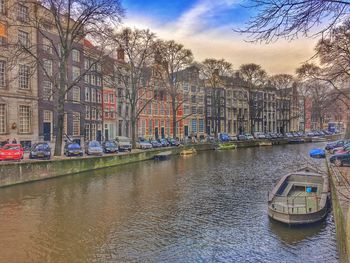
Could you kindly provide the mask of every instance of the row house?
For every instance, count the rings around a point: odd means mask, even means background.
[[[6,0],[0,0],[0,142],[4,142],[8,139],[13,140],[14,138],[24,146],[30,146],[32,142],[38,140],[38,118],[37,114],[38,110],[38,81],[35,67],[33,67],[34,61],[31,57],[20,53],[17,49],[23,47],[32,50],[33,54],[36,55],[37,33],[35,29],[28,27],[27,22],[34,14],[34,4],[24,1]]]
[[[291,95],[292,90],[291,88],[287,88],[285,89],[281,89],[276,91],[276,118],[277,132],[282,134],[290,131],[291,113],[291,100],[292,96]]]
[[[215,133],[219,133],[226,132],[226,90],[224,86],[213,89],[207,86],[205,89],[205,119],[206,135],[214,135]]]
[[[204,138],[205,134],[205,100],[204,102],[205,95],[205,91],[203,85],[203,81],[200,80],[199,75],[199,70],[196,66],[192,66],[178,73],[177,77],[181,79],[181,84],[183,95],[183,119],[183,127],[184,131],[183,136],[188,137]]]
[[[57,134],[57,129],[56,125],[58,116],[56,108],[58,103],[59,71],[59,55],[62,51],[60,39],[51,22],[52,16],[48,10],[42,9],[42,29],[38,32],[37,37],[38,43],[37,47],[38,53],[42,66],[38,66],[38,82],[39,102],[38,110],[39,124],[39,136],[40,140],[49,141],[54,141]],[[67,71],[68,69],[68,83],[77,83],[72,87],[66,91],[64,109],[64,140],[75,140],[79,142],[84,138],[84,131],[80,127],[84,127],[85,109],[83,104],[84,88],[84,81],[79,79],[84,69],[84,43],[74,43],[71,54],[68,60]]]
[[[84,40],[84,72],[88,72],[84,76],[84,100],[82,103],[86,108],[81,112],[85,112],[84,129],[84,141],[95,140],[102,141],[103,137],[103,132],[102,121],[103,115],[102,98],[103,94],[102,87],[102,70],[101,61],[100,57],[94,56],[96,49],[88,40]],[[72,53],[74,58],[74,51],[73,53]]]

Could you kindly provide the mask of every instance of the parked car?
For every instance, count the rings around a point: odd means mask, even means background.
[[[169,138],[167,139],[171,147],[172,146],[180,146],[180,142],[175,139],[171,138]]]
[[[152,146],[152,148],[158,148],[162,147],[162,144],[156,140],[150,140],[150,142]]]
[[[293,135],[290,133],[285,133],[285,137],[288,138],[293,138]]]
[[[23,159],[24,154],[24,150],[22,146],[19,144],[7,144],[0,148],[0,161],[11,160],[15,160],[19,161],[22,159]]]
[[[330,162],[336,165],[337,166],[349,165],[350,163],[350,153],[345,153],[343,154],[337,154],[330,157]]]
[[[327,143],[327,146],[326,144],[325,149],[329,151],[333,149],[338,147],[342,147],[346,144],[347,144],[348,141],[344,140],[338,140],[338,141]]]
[[[102,143],[103,152],[106,153],[118,153],[118,145],[115,141],[111,140],[107,141],[106,141]]]
[[[342,154],[350,152],[350,145],[345,145],[345,146],[340,148],[340,149],[337,148],[333,149],[334,154]],[[336,149],[338,150],[335,150]]]
[[[246,136],[247,135],[241,134],[239,135],[237,135],[237,139],[240,141],[243,141],[248,140]]]
[[[35,143],[32,147],[29,154],[29,159],[50,159],[51,157],[51,149],[48,143],[43,142],[41,143]]]
[[[67,143],[64,148],[64,155],[69,156],[67,157],[74,156],[83,156],[83,151],[80,145],[76,143]]]
[[[229,142],[230,140],[230,136],[226,133],[220,133],[219,136],[219,140],[222,142]]]
[[[94,140],[90,141],[85,144],[85,153],[88,155],[102,155],[103,153],[103,149],[101,145],[98,141]]]
[[[230,135],[230,141],[237,141],[238,140],[237,136],[233,135]]]
[[[254,140],[254,137],[249,133],[245,133],[245,135],[248,141],[249,140]]]
[[[271,140],[272,139],[277,139],[278,137],[276,133],[270,133]]]
[[[350,144],[345,144],[342,146],[336,147],[332,149],[328,150],[331,154],[335,154],[336,152],[344,149],[345,148],[350,147]]]
[[[144,140],[146,139],[140,138],[139,139],[136,143],[136,148],[141,149],[150,149],[152,148],[152,144],[148,141]]]
[[[158,141],[162,146],[163,147],[168,147],[170,145],[168,141],[165,139],[158,139]]]
[[[314,137],[315,135],[315,133],[313,132],[307,132],[306,135],[308,137]]]
[[[255,138],[258,139],[266,139],[265,134],[261,132],[255,132],[254,135]]]
[[[271,135],[269,133],[265,133],[265,139],[272,139]]]
[[[117,141],[119,151],[127,151],[131,152],[132,147],[131,140],[130,138],[122,136],[117,136],[116,139],[116,143]]]

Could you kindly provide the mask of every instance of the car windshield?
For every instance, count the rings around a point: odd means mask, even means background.
[[[16,145],[6,145],[2,148],[5,150],[20,150],[20,146]]]
[[[91,141],[89,144],[89,147],[100,147],[100,146],[99,142],[95,141]]]
[[[49,146],[46,144],[38,144],[37,146],[36,144],[35,150],[49,150]]]
[[[155,140],[150,141],[153,143],[159,143]]]
[[[80,149],[81,148],[79,144],[69,144],[68,147],[68,149]]]
[[[107,142],[106,141],[105,146],[110,147],[116,147],[116,143],[114,142]]]

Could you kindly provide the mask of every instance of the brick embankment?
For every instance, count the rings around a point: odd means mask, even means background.
[[[350,258],[350,196],[350,167],[335,167],[329,163],[327,158],[327,162],[330,179],[332,202],[332,206],[336,228],[337,241],[339,254],[341,263],[348,263]]]

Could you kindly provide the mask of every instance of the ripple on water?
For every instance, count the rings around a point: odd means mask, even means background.
[[[189,158],[177,158],[164,162],[145,162],[87,173],[80,176],[71,176],[43,182],[15,187],[0,192],[0,243],[6,242],[6,250],[0,246],[1,260],[12,263],[14,258],[21,262],[27,261],[40,262],[88,262],[221,262],[334,263],[338,261],[334,223],[330,214],[323,223],[301,228],[289,228],[267,218],[267,193],[282,175],[305,163],[305,157],[313,145],[300,145],[244,149],[233,151],[200,153]],[[17,243],[26,248],[24,253],[18,252]],[[322,160],[316,163],[322,165]]]

